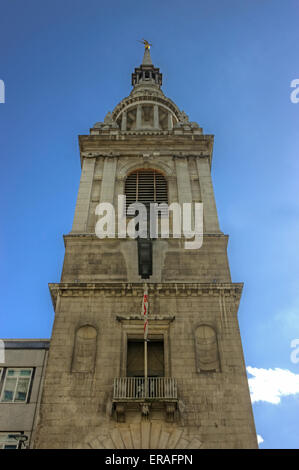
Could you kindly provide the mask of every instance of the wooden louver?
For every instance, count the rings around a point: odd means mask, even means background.
[[[167,181],[163,175],[155,170],[138,170],[132,173],[127,177],[125,185],[126,205],[126,209],[131,204],[135,202],[139,202],[147,206],[151,203],[155,202],[159,204],[164,203],[168,203]]]

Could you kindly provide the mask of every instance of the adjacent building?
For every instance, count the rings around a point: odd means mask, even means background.
[[[49,340],[41,339],[8,339],[4,341],[4,356],[0,360],[0,449],[25,448],[31,447],[32,443],[32,434],[36,424],[40,401],[45,368],[49,346]]]

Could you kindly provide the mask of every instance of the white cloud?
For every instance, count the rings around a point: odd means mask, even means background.
[[[260,444],[264,442],[264,440],[262,436],[261,435],[257,435],[258,444]]]
[[[252,403],[260,401],[268,402],[274,404],[279,404],[281,400],[281,397],[291,395],[299,394],[299,374],[295,374],[288,370],[279,368],[271,369],[256,368],[249,366],[247,368],[248,373],[253,376],[248,379],[248,380]]]

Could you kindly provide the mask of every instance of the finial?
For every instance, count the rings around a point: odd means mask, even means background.
[[[151,60],[150,51],[150,46],[153,45],[146,40],[144,39],[140,40],[137,41],[143,44],[145,48],[144,55],[142,63],[142,65],[153,65]]]
[[[143,44],[144,44],[145,50],[149,50],[151,45],[153,45],[146,40],[144,39],[140,40],[137,41]]]

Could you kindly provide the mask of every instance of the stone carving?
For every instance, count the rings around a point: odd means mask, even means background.
[[[108,112],[105,117],[104,120],[104,124],[108,125],[113,124],[113,122],[112,113],[110,112]]]
[[[186,428],[175,425],[168,425],[160,422],[143,421],[140,423],[133,423],[129,425],[123,424],[119,424],[114,427],[110,427],[106,430],[106,434],[100,435],[91,440],[87,439],[87,444],[90,448],[99,449],[197,449],[202,448],[203,444],[198,437],[198,433],[194,435],[188,433]]]
[[[94,128],[99,128],[103,127],[104,123],[102,122],[98,122],[94,124],[93,127]]]
[[[218,349],[216,332],[211,326],[207,325],[200,325],[195,331],[196,360],[197,366],[197,372],[216,372],[220,371],[220,366]]]
[[[125,422],[125,404],[123,403],[117,403],[115,407],[116,417],[117,422]]]
[[[179,114],[178,121],[174,126],[174,128],[181,128],[183,127],[185,129],[199,129],[199,125],[195,122],[190,122],[189,119],[188,115],[183,111],[182,110]]]
[[[176,404],[174,403],[167,403],[165,407],[166,417],[166,422],[174,422],[175,420]]]
[[[89,325],[86,325],[79,328],[76,333],[75,337],[73,357],[72,368],[72,372],[78,372],[93,373],[95,367],[96,349],[96,345],[97,331],[94,327]]]
[[[189,124],[189,118],[187,114],[183,111],[181,111],[179,115],[179,122],[181,122],[183,124]]]
[[[148,419],[149,417],[150,409],[150,405],[146,403],[142,403],[141,406],[141,414],[143,418]]]
[[[98,122],[94,124],[93,128],[106,129],[119,129],[119,127],[117,123],[113,120],[112,114],[113,113],[109,112],[105,115],[104,122]]]

